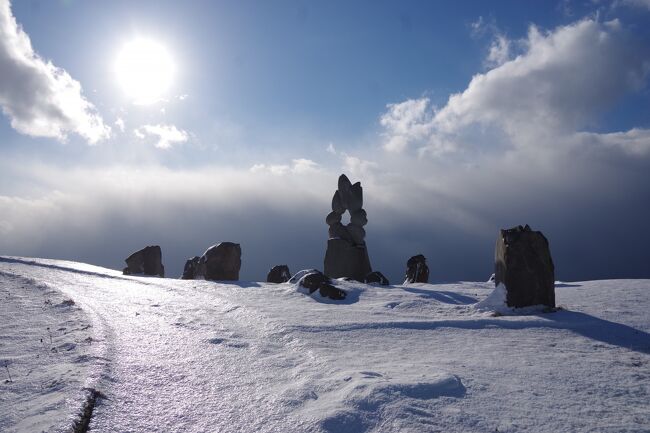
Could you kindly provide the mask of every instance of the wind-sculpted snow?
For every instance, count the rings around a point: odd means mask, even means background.
[[[20,352],[3,343],[37,332],[43,321],[91,322],[88,361],[74,364],[62,379],[65,386],[46,394],[68,403],[52,413],[44,402],[42,390],[31,388],[19,374],[10,384],[1,382],[0,431],[27,431],[47,414],[54,426],[72,422],[81,405],[82,388],[91,385],[101,392],[90,424],[91,432],[193,432],[216,431],[271,432],[471,432],[644,431],[650,423],[650,330],[648,280],[595,281],[557,284],[558,312],[522,314],[482,303],[494,290],[488,283],[425,284],[379,287],[344,281],[335,281],[349,296],[342,302],[300,292],[295,283],[273,284],[247,282],[217,283],[208,281],[129,277],[118,272],[79,263],[40,259],[0,258],[2,296],[17,297],[21,290],[57,290],[60,297],[75,304],[22,318],[19,326],[1,327],[2,359],[8,359],[10,371],[17,371]],[[61,350],[82,350],[78,341],[56,341]],[[2,316],[17,316],[16,306],[3,300]],[[55,375],[56,367],[41,373]],[[9,388],[21,391],[7,395]]]

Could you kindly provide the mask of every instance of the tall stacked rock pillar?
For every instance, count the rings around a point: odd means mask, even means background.
[[[545,305],[549,307],[555,307],[554,277],[554,266],[551,256],[548,241],[540,231],[532,231],[530,227],[526,225],[500,231],[495,248],[495,285],[502,283],[506,286],[506,301],[508,306],[517,308],[535,305]]]
[[[329,239],[324,264],[324,273],[331,278],[350,277],[361,282],[371,272],[371,268],[365,240],[365,231],[363,227],[367,224],[367,216],[363,207],[363,191],[359,181],[352,185],[348,178],[343,173],[338,180],[338,188],[332,199],[332,211],[326,218],[326,222],[329,226]],[[342,225],[342,216],[347,210],[350,214],[350,224]]]

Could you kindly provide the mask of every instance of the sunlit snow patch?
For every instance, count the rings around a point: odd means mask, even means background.
[[[368,431],[379,424],[386,425],[401,429],[400,423],[405,422],[405,416],[418,401],[430,400],[443,397],[462,398],[465,394],[465,387],[457,376],[443,372],[436,374],[410,378],[402,376],[395,378],[371,371],[360,371],[341,377],[329,386],[326,392],[322,392],[306,404],[302,414],[308,418],[319,420],[318,424],[326,431],[339,433]]]

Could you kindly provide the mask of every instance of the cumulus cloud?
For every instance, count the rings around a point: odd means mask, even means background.
[[[650,69],[650,57],[647,47],[632,38],[618,21],[601,22],[596,19],[585,19],[547,32],[531,25],[526,39],[518,42],[525,48],[522,54],[497,66],[485,73],[475,75],[464,91],[450,96],[446,105],[439,109],[431,107],[428,99],[423,98],[390,105],[380,121],[385,130],[385,150],[403,152],[413,145],[425,153],[438,154],[462,149],[466,142],[477,142],[473,134],[490,132],[497,139],[511,147],[519,147],[563,144],[558,138],[565,138],[589,125],[590,121],[610,107],[625,95],[644,86]],[[505,60],[505,52],[508,42],[498,42],[491,56],[496,60]]]
[[[394,104],[389,104],[387,112],[380,117],[380,124],[386,129],[384,148],[389,151],[396,152],[403,152],[411,142],[420,142],[430,135],[432,128],[433,111],[429,104],[429,98],[420,98],[406,101]]]
[[[64,141],[69,133],[76,133],[92,144],[109,137],[111,128],[105,124],[93,105],[83,95],[80,83],[72,78],[66,71],[41,58],[34,50],[29,37],[17,23],[8,0],[0,0],[0,105],[4,114],[9,117],[12,127],[20,133],[40,137],[51,137]]]
[[[168,149],[178,143],[182,143],[187,141],[189,137],[187,132],[172,125],[160,124],[152,125],[144,125],[134,130],[134,135],[140,139],[144,139],[150,136],[156,137],[155,147],[162,149]]]

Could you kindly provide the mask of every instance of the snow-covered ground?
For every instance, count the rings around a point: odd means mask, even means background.
[[[350,293],[343,303],[300,293],[294,285],[239,282],[233,284],[124,276],[113,270],[72,262],[0,257],[0,375],[0,431],[67,431],[79,413],[90,388],[101,391],[90,425],[91,432],[205,432],[209,431],[276,432],[471,432],[650,431],[650,280],[620,280],[559,283],[556,289],[557,302],[565,309],[549,314],[495,315],[494,298],[475,306],[493,292],[492,282],[378,287],[348,282],[336,283]]]

